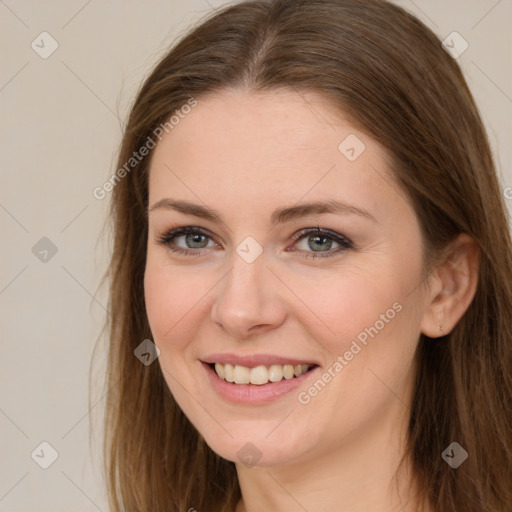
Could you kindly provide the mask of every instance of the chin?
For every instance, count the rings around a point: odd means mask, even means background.
[[[222,437],[211,435],[203,435],[204,439],[210,448],[221,457],[232,462],[250,467],[272,467],[291,463],[303,454],[307,448],[303,441],[291,439],[287,432],[281,433],[281,435],[264,433],[260,430],[254,429],[252,434],[250,428],[246,429],[242,428],[239,436],[235,431],[232,438],[226,432]]]

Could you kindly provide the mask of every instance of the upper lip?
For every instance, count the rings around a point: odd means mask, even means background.
[[[278,364],[283,365],[288,364],[297,365],[301,364],[313,366],[318,364],[310,360],[303,359],[299,359],[292,357],[278,355],[266,354],[238,355],[231,353],[219,353],[209,355],[201,359],[204,363],[210,364],[215,363],[237,365],[249,367],[264,366],[269,366],[273,364]]]

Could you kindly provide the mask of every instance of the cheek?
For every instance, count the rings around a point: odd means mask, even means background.
[[[181,408],[189,418],[195,418],[196,412],[190,400],[189,392],[196,394],[196,382],[190,370],[188,363],[195,358],[193,353],[194,347],[193,341],[199,325],[198,315],[204,315],[205,303],[200,301],[207,289],[199,284],[199,280],[182,268],[169,266],[165,261],[159,261],[160,255],[148,254],[144,278],[145,302],[148,319],[154,343],[160,349],[159,362],[163,376],[173,396]]]
[[[316,320],[320,319],[325,326],[322,336],[329,345],[329,351],[338,354],[355,338],[361,333],[375,325],[380,332],[393,323],[398,315],[396,309],[402,309],[405,297],[406,283],[412,281],[413,277],[412,273],[397,273],[388,259],[377,264],[374,261],[366,265],[364,263],[342,269],[336,269],[317,280],[316,284],[303,281],[302,289],[298,289],[301,279],[295,279],[297,296],[304,297],[306,303],[317,316]]]
[[[326,349],[326,367],[331,369],[331,374],[325,376],[329,381],[336,382],[324,396],[331,398],[324,403],[337,403],[342,409],[353,404],[354,398],[367,400],[380,399],[388,392],[377,376],[396,389],[400,388],[410,369],[417,343],[422,315],[420,291],[411,292],[421,277],[421,261],[413,258],[406,264],[400,264],[400,260],[387,257],[376,264],[374,259],[371,264],[352,266],[345,271],[333,272],[326,278],[318,282],[318,286],[304,285],[301,293],[308,291],[308,303],[322,321],[320,327],[306,326],[309,332],[316,333],[315,339]],[[313,319],[316,326],[319,319]]]
[[[329,351],[334,361],[339,363],[331,372],[337,376],[331,379],[334,383],[324,395],[325,401],[332,409],[336,418],[352,417],[355,423],[364,423],[376,411],[393,403],[399,395],[404,402],[410,386],[411,370],[417,345],[422,314],[419,293],[410,293],[420,275],[419,270],[411,267],[406,272],[404,268],[399,272],[391,266],[380,274],[369,271],[364,274],[354,275],[344,281],[344,294],[332,302],[326,313],[331,315],[324,320],[338,333],[329,343]],[[361,402],[366,404],[365,411],[360,408]]]
[[[200,307],[201,297],[207,289],[197,276],[182,268],[168,265],[161,261],[160,255],[154,255],[149,250],[144,277],[145,303],[150,326],[155,342],[161,349],[178,348],[187,342],[186,336],[182,336],[191,328],[191,322]]]

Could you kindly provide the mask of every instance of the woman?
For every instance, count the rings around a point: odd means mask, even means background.
[[[430,30],[401,8],[380,0],[254,0],[220,10],[190,32],[156,66],[135,99],[122,145],[111,208],[115,240],[111,266],[109,377],[105,449],[112,511],[237,511],[284,510],[419,511],[507,511],[512,504],[512,356],[512,253],[506,211],[482,122],[459,67]]]

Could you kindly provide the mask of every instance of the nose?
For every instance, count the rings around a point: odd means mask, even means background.
[[[280,296],[282,284],[267,267],[266,261],[263,254],[250,264],[235,254],[232,269],[221,282],[217,296],[212,306],[211,317],[215,324],[228,334],[237,339],[242,339],[267,332],[280,326],[286,318],[286,307]]]

